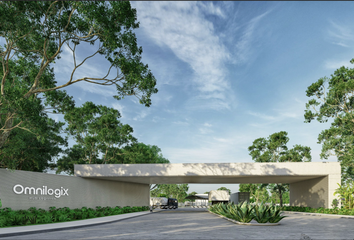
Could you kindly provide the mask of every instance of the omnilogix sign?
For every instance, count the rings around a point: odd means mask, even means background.
[[[21,186],[23,185],[18,184],[13,187],[14,194],[19,194],[43,195],[53,195],[56,197],[54,198],[59,198],[62,196],[69,196],[68,191],[68,189],[64,189],[63,187],[57,189],[53,189],[46,187],[48,186],[43,186],[42,188],[26,187]]]

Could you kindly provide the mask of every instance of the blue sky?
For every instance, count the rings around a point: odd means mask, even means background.
[[[247,149],[255,139],[281,131],[287,131],[290,139],[288,147],[299,144],[311,147],[312,162],[322,161],[319,156],[322,147],[317,142],[318,133],[329,127],[330,123],[304,123],[305,104],[309,99],[306,95],[306,88],[320,78],[331,74],[341,66],[350,66],[349,60],[354,58],[354,2],[158,2],[130,2],[136,10],[140,28],[135,31],[139,45],[143,47],[143,62],[148,64],[157,81],[158,93],[152,97],[152,104],[150,108],[140,105],[135,97],[131,97],[118,101],[113,98],[115,87],[104,87],[80,82],[64,89],[74,97],[77,106],[89,101],[118,109],[122,115],[121,121],[132,126],[134,130],[134,136],[141,142],[160,147],[163,155],[173,163],[253,162]],[[73,66],[72,56],[66,47],[62,54],[62,59],[54,66],[58,85],[67,82]],[[102,58],[98,57],[87,62],[78,71],[75,77],[86,75],[95,76],[104,76],[108,67],[107,62]],[[216,185],[190,184],[190,192],[195,191],[201,193],[225,186],[236,192],[239,187],[235,184],[220,184]],[[77,58],[82,59],[90,53],[92,46],[84,46],[79,49]],[[63,121],[62,115],[53,115],[54,119]],[[337,161],[334,156],[327,161]]]

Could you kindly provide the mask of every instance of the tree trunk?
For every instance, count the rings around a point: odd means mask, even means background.
[[[283,206],[282,193],[280,189],[279,190],[279,195],[280,203],[280,207],[284,207]]]
[[[6,123],[4,127],[4,132],[3,130],[0,134],[0,148],[2,148],[9,136],[11,132],[11,130],[6,130],[12,128],[13,124],[13,118],[10,118]]]

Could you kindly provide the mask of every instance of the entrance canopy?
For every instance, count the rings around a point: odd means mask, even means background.
[[[332,200],[335,198],[334,193],[338,186],[341,180],[341,169],[339,162],[288,162],[286,163],[190,163],[168,164],[111,164],[75,165],[74,170],[76,176],[88,179],[97,179],[144,184],[169,184],[192,183],[204,183],[208,184],[217,183],[290,183],[290,204],[297,206],[324,207],[327,208],[331,207]]]
[[[292,183],[327,176],[333,174],[340,176],[340,165],[336,162],[327,163],[319,162],[289,162],[285,163],[190,163],[168,164],[96,164],[74,165],[75,175],[84,178],[90,178],[147,184],[169,184],[192,183],[206,183],[208,184],[217,183]]]

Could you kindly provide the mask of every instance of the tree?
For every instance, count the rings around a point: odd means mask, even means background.
[[[209,192],[204,192],[204,194],[209,194]]]
[[[269,198],[269,194],[266,187],[267,187],[267,184],[240,184],[239,187],[239,192],[249,192],[250,194],[250,202],[267,202],[267,201]]]
[[[231,190],[225,187],[221,187],[216,190],[224,190],[228,191],[229,194],[231,194]]]
[[[189,188],[188,184],[159,184],[159,186],[151,192],[151,196],[153,197],[158,196],[161,194],[165,194],[168,197],[175,198],[180,202],[184,202],[185,198],[186,196],[187,198],[187,192]]]
[[[354,181],[352,180],[347,180],[344,185],[343,183],[342,185],[338,184],[339,188],[338,187],[334,193],[334,195],[337,195],[337,193],[340,197],[342,206],[346,209],[353,209],[354,207]]]
[[[128,124],[123,124],[119,121],[120,115],[118,110],[100,105],[96,105],[91,102],[85,102],[82,107],[77,107],[65,114],[65,119],[68,123],[66,131],[69,135],[73,136],[77,143],[71,148],[65,150],[65,155],[60,158],[57,162],[57,173],[64,171],[73,175],[74,168],[74,164],[103,164],[107,163],[114,164],[156,163],[169,163],[169,160],[162,156],[161,149],[154,145],[147,145],[143,143],[139,143],[136,138],[132,136],[133,130]],[[154,186],[151,190],[155,188]]]
[[[99,105],[97,106],[91,102],[85,102],[82,107],[74,107],[74,109],[66,113],[64,118],[68,123],[66,130],[67,133],[74,137],[74,138],[78,144],[74,145],[72,148],[65,150],[66,155],[57,161],[58,172],[64,171],[73,174],[73,164],[95,164],[116,163],[117,156],[124,154],[121,149],[122,146],[127,146],[138,141],[132,135],[133,129],[127,124],[123,124],[118,120],[120,117],[119,111],[105,106]],[[103,154],[102,158],[98,157]]]
[[[239,192],[250,192],[250,195],[252,195],[252,193],[253,193],[259,188],[260,184],[240,184],[239,187]]]
[[[116,155],[116,163],[170,163],[169,159],[164,158],[161,152],[160,148],[154,145],[147,145],[143,143],[137,142],[136,144],[135,142],[130,145],[128,145],[122,149],[122,154],[120,155]]]
[[[81,82],[103,85],[115,85],[117,92],[114,98],[118,100],[128,96],[133,95],[139,98],[140,103],[146,106],[151,106],[151,95],[157,92],[155,79],[148,67],[141,62],[142,47],[138,47],[136,37],[132,30],[138,28],[139,24],[136,20],[136,10],[132,8],[128,1],[34,1],[2,1],[0,5],[0,38],[6,43],[0,46],[1,75],[0,104],[0,149],[4,145],[12,130],[20,127],[35,134],[40,138],[44,137],[35,129],[29,129],[28,125],[35,123],[45,111],[39,100],[39,94],[45,99],[44,105],[53,109],[53,113],[65,113],[73,107],[71,98],[63,91],[58,90],[70,85]],[[71,76],[65,84],[59,85],[47,76],[53,73],[52,65],[60,59],[64,45],[69,48],[73,56],[74,64]],[[106,75],[98,78],[87,76],[75,79],[75,72],[88,60],[98,54],[104,56],[110,65]],[[76,51],[80,43],[97,46],[97,51],[83,58],[82,62],[77,62]],[[113,78],[109,77],[112,69],[117,69],[117,75]],[[15,119],[19,120],[18,124],[14,125]]]
[[[11,133],[4,145],[0,150],[0,168],[5,168],[39,172],[43,172],[53,164],[54,164],[53,158],[57,157],[62,151],[60,146],[67,146],[67,138],[63,139],[59,134],[64,123],[56,123],[53,119],[47,118],[47,131],[43,133],[45,136],[45,140],[41,141],[36,138],[34,134],[19,128],[14,129]]]
[[[280,205],[280,200],[279,195],[275,188],[275,184],[270,184],[269,188],[270,190],[271,195],[270,197],[270,201],[274,203],[279,203]],[[284,203],[288,203],[290,202],[289,193],[288,189],[282,194],[282,199],[284,205]]]
[[[307,162],[311,161],[311,155],[310,152],[312,148],[300,145],[295,145],[290,151],[286,145],[289,140],[287,136],[288,133],[284,131],[281,131],[276,133],[271,134],[267,139],[263,138],[259,138],[254,141],[252,145],[248,149],[252,159],[256,162]],[[277,183],[274,185],[268,185],[268,187],[271,191],[275,191],[278,195],[280,200],[281,207],[283,203],[282,199],[282,195],[289,190],[289,184],[283,184]]]
[[[199,193],[196,192],[194,191],[188,194],[189,196],[193,196]],[[190,199],[191,202],[195,202],[195,199]]]
[[[315,119],[321,123],[326,122],[330,119],[334,119],[330,128],[322,131],[318,137],[318,143],[322,143],[322,150],[320,156],[322,159],[326,159],[330,156],[337,156],[342,168],[342,183],[354,179],[354,93],[354,68],[347,68],[343,66],[335,71],[334,74],[331,74],[331,78],[324,77],[312,84],[307,88],[306,95],[309,97],[314,97],[306,105],[306,110],[304,115],[305,119],[305,123],[309,123]],[[354,64],[354,58],[349,62]]]

